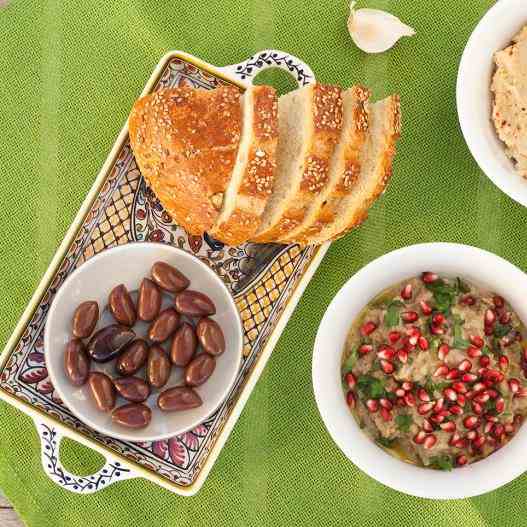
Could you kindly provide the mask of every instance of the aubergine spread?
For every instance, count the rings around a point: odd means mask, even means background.
[[[506,444],[518,430],[527,412],[527,332],[522,322],[505,299],[459,278],[446,278],[426,271],[419,277],[407,280],[385,291],[368,304],[354,324],[348,336],[342,362],[342,376],[346,400],[360,427],[375,441],[392,454],[408,462],[431,468],[447,470],[483,459]]]

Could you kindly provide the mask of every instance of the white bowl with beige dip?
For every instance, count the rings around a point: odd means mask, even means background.
[[[521,176],[516,163],[506,154],[507,146],[498,136],[493,119],[494,92],[490,91],[496,67],[494,57],[495,53],[508,47],[514,39],[527,24],[527,2],[523,0],[500,0],[483,17],[473,32],[467,44],[460,63],[457,84],[457,106],[460,125],[469,149],[480,167],[496,186],[520,204],[527,206],[527,179]],[[509,108],[505,108],[506,115],[502,122],[507,131],[514,130],[517,144],[522,143],[517,150],[525,152],[524,166],[527,167],[527,41],[519,46],[520,58],[511,62],[512,70],[498,80],[494,87],[501,91],[500,103],[507,99],[507,91],[513,92],[512,98],[524,92],[526,100],[525,112],[511,112]]]

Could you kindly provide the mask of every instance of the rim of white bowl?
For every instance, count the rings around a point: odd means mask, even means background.
[[[466,245],[438,242],[408,246],[388,253],[367,264],[348,280],[335,296],[325,312],[317,333],[313,350],[312,379],[315,398],[321,417],[328,432],[341,451],[361,470],[384,485],[401,492],[423,498],[438,499],[460,499],[480,495],[507,484],[527,470],[527,460],[522,453],[527,442],[527,425],[521,428],[509,443],[485,459],[451,472],[443,472],[411,465],[395,458],[374,443],[357,425],[347,406],[341,385],[340,364],[343,347],[351,323],[356,315],[348,317],[343,311],[350,298],[361,296],[360,308],[354,309],[357,314],[373,297],[384,289],[375,285],[375,276],[381,275],[393,284],[417,274],[409,265],[407,272],[400,266],[405,262],[410,262],[415,266],[420,265],[420,259],[426,259],[432,263],[427,270],[433,270],[434,255],[440,254],[445,258],[450,257],[452,263],[442,265],[455,266],[459,275],[469,278],[463,268],[472,270],[472,275],[485,274],[475,264],[478,260],[499,268],[502,274],[509,273],[527,292],[527,276],[518,268],[503,258],[482,249]],[[386,277],[396,274],[400,276],[392,280]]]
[[[83,423],[97,432],[120,440],[134,442],[144,442],[164,440],[186,432],[197,426],[213,414],[225,401],[236,380],[241,364],[243,352],[243,328],[241,318],[234,299],[218,275],[197,257],[179,248],[167,244],[152,242],[130,242],[126,244],[113,247],[95,255],[85,262],[68,276],[56,293],[47,315],[44,333],[44,351],[50,350],[50,331],[47,322],[52,314],[56,301],[61,299],[61,290],[65,291],[65,286],[79,275],[86,266],[92,265],[112,253],[122,252],[134,246],[158,248],[162,246],[176,253],[195,260],[198,265],[210,275],[213,279],[227,294],[228,301],[232,308],[235,316],[240,345],[238,346],[237,361],[238,365],[225,387],[217,403],[211,411],[201,417],[196,418],[194,422],[183,430],[179,430],[174,433],[151,435],[146,434],[140,437],[130,436],[124,432],[115,432],[102,428],[67,403],[69,398],[60,387],[60,383],[56,381],[56,372],[46,364],[52,384],[66,407]]]

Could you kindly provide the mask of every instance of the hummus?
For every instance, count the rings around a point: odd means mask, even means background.
[[[505,143],[507,155],[515,161],[517,170],[521,176],[527,178],[527,25],[513,40],[512,44],[503,50],[495,53],[494,58],[496,68],[491,87],[494,97],[492,112],[492,118],[499,138]]]
[[[450,469],[468,464],[488,456],[508,442],[520,427],[527,412],[527,376],[526,329],[509,304],[501,297],[458,278],[447,279],[428,272],[384,291],[365,308],[351,328],[343,354],[342,373],[344,396],[360,427],[375,441],[392,454],[412,463],[436,469]]]

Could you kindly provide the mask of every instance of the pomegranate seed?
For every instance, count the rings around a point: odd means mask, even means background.
[[[522,398],[523,398],[527,397],[527,388],[521,386],[515,395],[515,397]]]
[[[396,403],[398,407],[404,407],[406,406],[406,402],[405,402],[404,398],[400,397],[398,397],[396,401]]]
[[[497,295],[493,297],[493,302],[495,307],[498,308],[503,308],[505,304],[503,297]]]
[[[439,326],[432,325],[431,324],[430,329],[431,334],[436,335],[443,335],[445,334],[445,330],[444,328]]]
[[[488,367],[490,364],[490,359],[488,356],[484,355],[482,355],[479,360],[479,364],[483,367]]]
[[[466,373],[462,375],[461,380],[464,382],[472,382],[476,381],[478,377],[475,374],[471,373]]]
[[[471,295],[466,295],[461,299],[461,303],[470,306],[474,305],[476,301],[474,297]]]
[[[493,383],[497,383],[501,382],[504,378],[504,376],[502,372],[495,370],[488,369],[488,370],[481,375],[485,378],[484,379],[491,381]]]
[[[348,372],[345,377],[345,381],[349,388],[351,389],[355,387],[356,383],[356,379],[352,372]]]
[[[465,395],[461,394],[458,394],[457,397],[457,401],[460,406],[464,406],[466,401],[466,399]]]
[[[510,336],[506,336],[502,338],[501,338],[500,342],[503,347],[508,347],[513,343],[515,342],[515,338],[509,337]]]
[[[368,336],[374,332],[377,328],[377,324],[371,321],[367,321],[361,328],[360,331],[363,337],[364,336]]]
[[[409,392],[404,396],[404,400],[407,406],[411,407],[415,406],[416,402],[416,400],[413,394]]]
[[[479,425],[479,419],[475,416],[467,416],[463,421],[463,426],[464,424],[465,428],[471,430],[475,428]]]
[[[433,427],[429,420],[428,419],[424,419],[423,422],[423,427],[424,431],[429,432],[433,432]]]
[[[354,393],[351,390],[347,392],[346,399],[348,405],[351,409],[355,408],[356,404],[356,398]]]
[[[506,355],[502,355],[499,359],[499,366],[502,371],[507,371],[507,370],[509,366],[509,360]]]
[[[432,434],[428,434],[430,435],[427,435],[423,443],[423,447],[426,449],[431,449],[436,444],[437,440],[436,436]]]
[[[492,399],[496,399],[498,396],[499,395],[497,391],[493,389],[489,389],[488,388],[487,393]]]
[[[424,351],[429,349],[429,343],[428,341],[425,337],[421,336],[418,340],[418,345],[420,349]]]
[[[401,362],[405,364],[407,363],[408,359],[408,351],[407,351],[404,349],[399,349],[397,352],[397,357],[399,360]]]
[[[380,363],[381,368],[385,374],[391,374],[393,373],[395,369],[394,365],[390,361],[382,359],[381,358]]]
[[[476,358],[482,356],[482,351],[481,349],[471,345],[467,350],[467,355],[472,358]]]
[[[516,414],[514,417],[514,422],[515,426],[521,426],[523,422],[523,416],[519,414]]]
[[[492,336],[494,332],[493,326],[485,325],[484,328],[484,334],[487,336]]]
[[[405,390],[401,388],[397,388],[395,391],[395,395],[398,397],[404,397],[405,393]]]
[[[475,384],[474,384],[472,388],[472,391],[475,393],[479,392],[485,389],[486,387],[483,383],[479,382]]]
[[[449,400],[455,402],[453,401],[457,401],[457,394],[455,390],[451,388],[445,388],[445,390],[443,392],[444,396]]]
[[[426,272],[422,273],[421,278],[424,283],[430,284],[436,282],[439,278],[439,276],[435,273],[429,272]]]
[[[484,391],[474,396],[473,400],[478,403],[480,404],[484,404],[490,400],[490,397],[488,393]]]
[[[484,322],[486,326],[491,326],[495,323],[496,319],[496,315],[494,311],[491,309],[487,309],[484,316]]]
[[[436,313],[432,318],[432,322],[433,324],[438,326],[444,323],[445,318],[443,314],[441,313]]]
[[[426,402],[428,403],[423,403],[418,406],[417,410],[420,415],[424,415],[429,412],[431,411],[434,406],[434,403],[432,402]]]
[[[475,440],[474,438],[473,444],[474,448],[479,449],[484,445],[486,441],[486,437],[483,435],[478,435]]]
[[[495,408],[498,413],[502,413],[504,411],[505,407],[505,402],[503,398],[501,397],[499,397],[496,399]]]
[[[473,430],[471,430],[466,434],[466,438],[471,441],[472,441],[478,437],[477,431]]]
[[[497,423],[496,425],[495,423],[493,430],[492,429],[492,434],[495,438],[499,439],[505,432],[505,428],[504,427],[501,423]]]
[[[487,422],[484,427],[483,430],[484,433],[487,434],[493,429],[494,425],[495,424],[491,422]]]
[[[470,336],[470,340],[471,344],[478,348],[482,348],[484,345],[484,341],[482,337],[476,335],[474,336]]]
[[[409,391],[413,389],[413,383],[409,381],[404,381],[401,386],[405,391]]]
[[[505,433],[509,434],[509,435],[513,433],[514,431],[514,427],[511,423],[507,423],[504,425],[504,429]]]
[[[454,432],[456,429],[456,424],[452,421],[451,421],[444,423],[440,424],[441,429],[447,432]]]
[[[498,422],[498,418],[495,416],[488,414],[486,414],[485,417],[485,419],[489,422],[495,423]]]
[[[430,305],[426,302],[423,299],[420,303],[421,310],[423,314],[423,315],[427,316],[431,314],[432,313],[432,309]]]
[[[364,344],[360,346],[358,352],[364,355],[372,351],[373,351],[373,345],[368,344]]]
[[[426,402],[430,402],[431,399],[427,391],[420,387],[417,393],[417,394],[420,400]]]
[[[449,441],[449,445],[451,446],[455,446],[455,445],[461,438],[461,436],[456,432],[454,432]],[[445,424],[447,424],[446,422]]]
[[[502,325],[508,325],[511,321],[512,318],[511,313],[507,312],[506,312],[501,315],[499,320]]]
[[[423,444],[426,437],[426,433],[422,430],[421,430],[414,436],[413,441],[417,444]]]
[[[380,406],[389,410],[393,409],[393,405],[389,399],[385,398],[381,398],[379,401]]]
[[[475,414],[480,415],[483,413],[483,406],[479,403],[473,401],[471,407],[472,405],[472,409]]]
[[[414,311],[407,311],[402,313],[401,314],[401,319],[406,323],[411,323],[417,321],[419,317],[417,313]]]
[[[437,412],[441,411],[443,409],[444,403],[444,398],[439,398],[436,402],[434,407],[434,411]]]
[[[520,387],[520,383],[518,379],[514,378],[510,378],[508,382],[509,390],[514,394],[515,394],[519,391]]]
[[[382,407],[381,406],[380,412],[381,416],[385,422],[391,421],[393,417],[391,412],[389,409]]]
[[[459,394],[460,393],[465,393],[467,392],[467,388],[465,384],[462,382],[454,382],[452,385],[452,389]]]
[[[394,349],[388,346],[381,346],[378,352],[377,353],[377,357],[381,359],[390,360],[394,358],[395,354],[396,353]]]
[[[388,335],[388,339],[392,345],[393,344],[396,343],[401,337],[401,333],[397,331],[390,331]]]
[[[402,289],[401,294],[400,294],[403,299],[407,300],[411,299],[412,295],[412,285],[409,283]]]
[[[468,462],[468,458],[463,454],[459,454],[456,458],[456,465],[460,467],[466,465]]]
[[[415,344],[412,344],[411,340],[409,337],[405,337],[402,342],[403,346],[406,351],[412,351],[416,348]],[[414,341],[417,342],[417,340]]]
[[[450,347],[447,345],[449,344],[441,344],[438,349],[438,356],[439,360],[444,361],[445,358],[448,354],[450,350]]]
[[[442,364],[437,368],[433,374],[434,377],[445,376],[447,373],[448,375],[449,370],[448,366],[444,364]]]
[[[439,413],[434,413],[436,414],[431,415],[430,418],[431,421],[438,425],[444,421],[445,420],[445,416]]]
[[[470,371],[472,367],[472,362],[467,359],[463,359],[465,360],[461,361],[457,368],[458,368],[458,370],[462,372],[466,372]]]
[[[453,380],[459,378],[460,374],[460,371],[456,369],[451,369],[446,376],[446,379],[451,380]]]
[[[379,406],[378,401],[373,399],[368,399],[365,404],[369,411],[373,413],[378,411]]]

